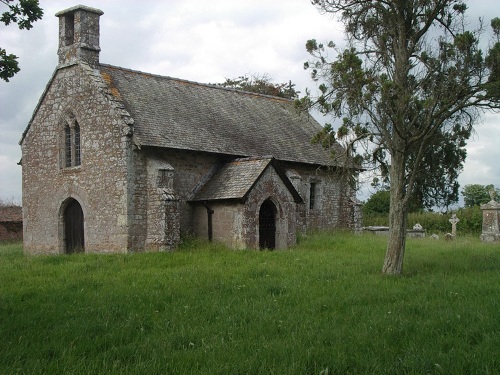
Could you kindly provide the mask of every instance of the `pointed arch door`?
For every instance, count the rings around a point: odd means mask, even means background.
[[[276,246],[276,216],[277,210],[275,205],[269,198],[262,203],[259,213],[259,249],[274,249]]]
[[[65,252],[69,254],[73,253],[84,252],[84,217],[82,208],[80,204],[77,200],[70,198],[64,211],[65,248]]]

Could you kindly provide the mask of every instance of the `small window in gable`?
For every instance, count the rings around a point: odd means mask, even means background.
[[[81,165],[82,158],[81,155],[81,137],[79,124],[73,116],[69,116],[65,122],[64,127],[64,161],[63,165],[67,168]]]

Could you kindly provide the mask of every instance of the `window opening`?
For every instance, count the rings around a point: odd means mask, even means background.
[[[64,127],[65,131],[65,166],[67,167],[71,167],[72,165],[72,149],[71,134],[71,130],[68,124]]]
[[[168,190],[173,191],[173,170],[165,169],[159,169],[158,172],[157,185],[159,188],[163,188]]]
[[[74,143],[75,145],[75,166],[81,165],[81,155],[80,136],[80,128],[77,122],[75,121],[74,131],[75,137]]]
[[[64,150],[64,154],[61,153],[63,160],[62,165],[67,168],[71,167],[80,166],[82,161],[81,148],[81,136],[80,127],[78,123],[72,115],[66,119],[64,127],[64,139],[63,144]]]
[[[67,14],[65,18],[65,45],[68,46],[74,43],[74,14]]]
[[[312,182],[310,183],[309,202],[309,207],[310,209],[314,209],[315,208],[316,194],[316,183]]]

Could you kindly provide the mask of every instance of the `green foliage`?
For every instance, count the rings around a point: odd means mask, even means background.
[[[377,215],[381,214],[388,215],[390,206],[390,190],[380,190],[375,193],[370,196],[370,197],[363,206],[363,215]]]
[[[20,0],[17,4],[12,0],[1,0],[2,3],[8,6],[9,10],[8,11],[4,11],[0,17],[0,21],[7,25],[13,23],[17,23],[19,28],[28,30],[33,27],[33,23],[42,18],[43,14],[43,10],[40,8],[38,0]],[[5,49],[0,48],[0,78],[7,82],[17,73],[20,71],[19,65],[17,60],[17,56],[10,54],[9,55]]]
[[[422,209],[430,209],[437,207],[448,209],[448,207],[458,202],[459,198],[459,184],[457,180],[459,175],[462,171],[467,154],[465,147],[467,141],[471,135],[472,128],[455,124],[452,133],[444,135],[442,131],[438,131],[430,144],[424,151],[422,158],[422,168],[419,173],[415,173],[415,181],[411,199],[409,203]],[[414,164],[414,158],[412,155],[408,167]],[[407,167],[407,174],[412,173]],[[441,162],[434,162],[437,160]]]
[[[405,244],[404,225],[412,202],[428,208],[437,205],[447,207],[458,199],[458,186],[456,179],[465,159],[465,145],[480,114],[479,108],[500,108],[500,76],[494,48],[486,54],[480,48],[479,40],[482,31],[480,26],[475,30],[466,30],[465,2],[457,0],[396,1],[374,0],[312,0],[321,12],[337,15],[343,24],[348,44],[343,50],[328,47],[312,39],[305,45],[312,58],[304,66],[320,85],[318,94],[307,101],[324,113],[344,119],[336,135],[349,151],[362,150],[367,169],[381,166],[384,179],[390,178],[391,190],[391,213],[391,228],[384,268],[384,273],[400,274]],[[499,22],[494,20],[493,27],[495,34]]]
[[[187,241],[187,247],[173,253],[159,253],[25,257],[19,244],[16,249],[0,247],[0,373],[5,374],[369,374],[424,374],[428,373],[471,374],[500,372],[500,362],[494,354],[499,347],[498,318],[500,255],[497,248],[467,237],[452,242],[408,239],[407,276],[389,279],[376,271],[384,249],[384,238],[375,236],[333,233],[308,236],[295,249],[284,251],[230,251],[201,242]]]
[[[227,78],[225,82],[216,84],[218,86],[239,90],[273,96],[281,97],[289,99],[297,99],[299,92],[295,90],[295,85],[290,81],[287,83],[273,83],[271,79],[265,74],[261,76],[255,74],[250,76],[245,75],[232,79]]]
[[[444,214],[433,212],[413,212],[408,214],[408,228],[410,229],[419,222],[426,231],[427,235],[435,233],[442,234],[451,232],[451,225],[449,221],[451,214]],[[457,232],[459,236],[467,235],[480,236],[482,229],[482,212],[478,205],[473,207],[461,208],[455,212],[460,221],[457,225]],[[363,226],[388,226],[389,222],[388,214],[383,214],[369,213],[363,216]]]
[[[379,190],[370,196],[367,201],[363,205],[363,215],[374,216],[381,215],[385,216],[389,214],[390,210],[390,191],[387,189]],[[424,207],[419,199],[415,198],[410,201],[409,209],[408,209],[410,213],[415,212],[422,212]]]
[[[498,42],[500,42],[500,18],[496,17],[491,20],[491,26]]]
[[[19,0],[19,4],[12,4],[15,0],[2,0],[2,2],[8,6],[9,10],[2,13],[0,20],[2,22],[6,25],[8,25],[12,22],[18,24],[19,29],[26,29],[28,30],[32,28],[34,22],[42,18],[43,14],[42,10],[39,6],[39,0]]]
[[[465,207],[479,206],[482,204],[488,203],[491,199],[490,192],[494,191],[496,201],[500,196],[500,189],[496,189],[492,184],[488,185],[472,184],[468,184],[462,189],[461,193],[464,198],[464,203]]]
[[[488,96],[495,97],[500,96],[500,42],[498,40],[490,50],[486,58],[486,63],[491,72],[488,81],[487,92]],[[497,34],[497,39],[500,38],[499,34],[495,33]],[[500,23],[500,19],[498,19]]]
[[[7,54],[5,49],[0,48],[0,78],[9,83],[9,79],[13,77],[14,75],[20,71],[20,69],[18,65],[17,56],[13,54]]]

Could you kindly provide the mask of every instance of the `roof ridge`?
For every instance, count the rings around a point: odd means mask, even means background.
[[[166,79],[179,82],[220,90],[254,96],[277,100],[291,103],[295,100],[277,96],[269,95],[231,88],[219,86],[215,84],[205,83],[168,76],[146,72],[142,71],[118,66],[109,64],[99,63],[99,66],[106,68],[115,69],[151,77]]]
[[[263,155],[261,156],[251,156],[247,157],[237,158],[231,161],[230,162],[230,163],[235,162],[251,161],[262,160],[270,160],[274,158],[272,155]]]

